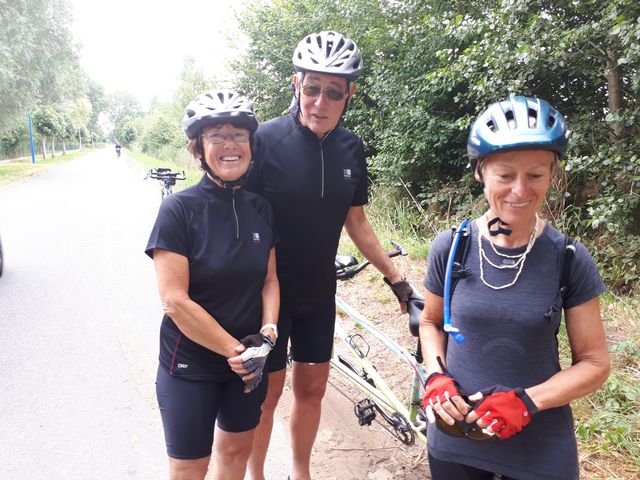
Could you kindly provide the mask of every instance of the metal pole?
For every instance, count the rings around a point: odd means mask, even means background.
[[[28,118],[29,126],[30,142],[31,150],[32,164],[35,164],[35,146],[33,134],[32,119],[31,110],[29,110]]]

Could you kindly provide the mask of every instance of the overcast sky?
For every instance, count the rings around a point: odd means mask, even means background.
[[[172,92],[176,89],[185,56],[192,55],[207,74],[223,74],[224,63],[238,53],[233,45],[242,43],[233,12],[242,6],[245,0],[185,0],[181,1],[137,0],[69,0],[74,16],[73,30],[76,39],[81,45],[81,63],[86,72],[110,93],[118,89],[127,91],[137,97],[145,108],[154,95],[164,101],[170,100]]]

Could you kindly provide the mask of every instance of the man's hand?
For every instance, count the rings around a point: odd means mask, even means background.
[[[401,308],[401,312],[404,314],[407,310],[407,302],[411,297],[413,293],[413,289],[403,276],[400,280],[392,284],[388,278],[384,277],[384,281],[391,289],[393,293],[399,301]]]

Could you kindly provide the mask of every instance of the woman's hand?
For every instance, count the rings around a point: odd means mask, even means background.
[[[239,355],[229,358],[228,362],[232,370],[236,373],[240,375],[245,383],[245,393],[248,393],[257,387],[261,381],[264,368],[266,364],[267,357],[274,345],[273,340],[268,336],[261,333],[245,336],[241,341],[241,345],[235,347],[236,351],[239,351],[239,346],[245,349]]]
[[[460,392],[460,387],[453,377],[446,372],[442,374],[438,372],[430,375],[427,379],[422,403],[429,422],[434,424],[436,420],[435,415],[436,414],[449,425],[453,425],[456,420],[461,421],[470,410],[469,406],[465,401]]]
[[[505,440],[515,435],[531,422],[534,414],[538,413],[538,409],[523,388],[510,388],[497,385],[469,396],[469,400],[476,403],[472,412],[466,416],[465,421],[469,423],[475,423],[484,430],[494,433],[501,439]]]

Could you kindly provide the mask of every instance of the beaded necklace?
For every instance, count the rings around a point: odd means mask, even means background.
[[[488,287],[495,290],[501,290],[515,285],[523,269],[526,258],[528,254],[532,249],[537,237],[539,225],[539,219],[536,212],[535,224],[530,237],[526,248],[523,253],[516,255],[509,255],[498,252],[491,240],[489,242],[495,254],[500,257],[516,260],[512,265],[496,265],[489,259],[484,251],[482,244],[482,234],[478,232],[478,240],[480,275],[481,281]],[[485,280],[484,275],[484,259],[493,267],[497,269],[518,269],[513,281],[507,284],[499,286],[492,285]]]

